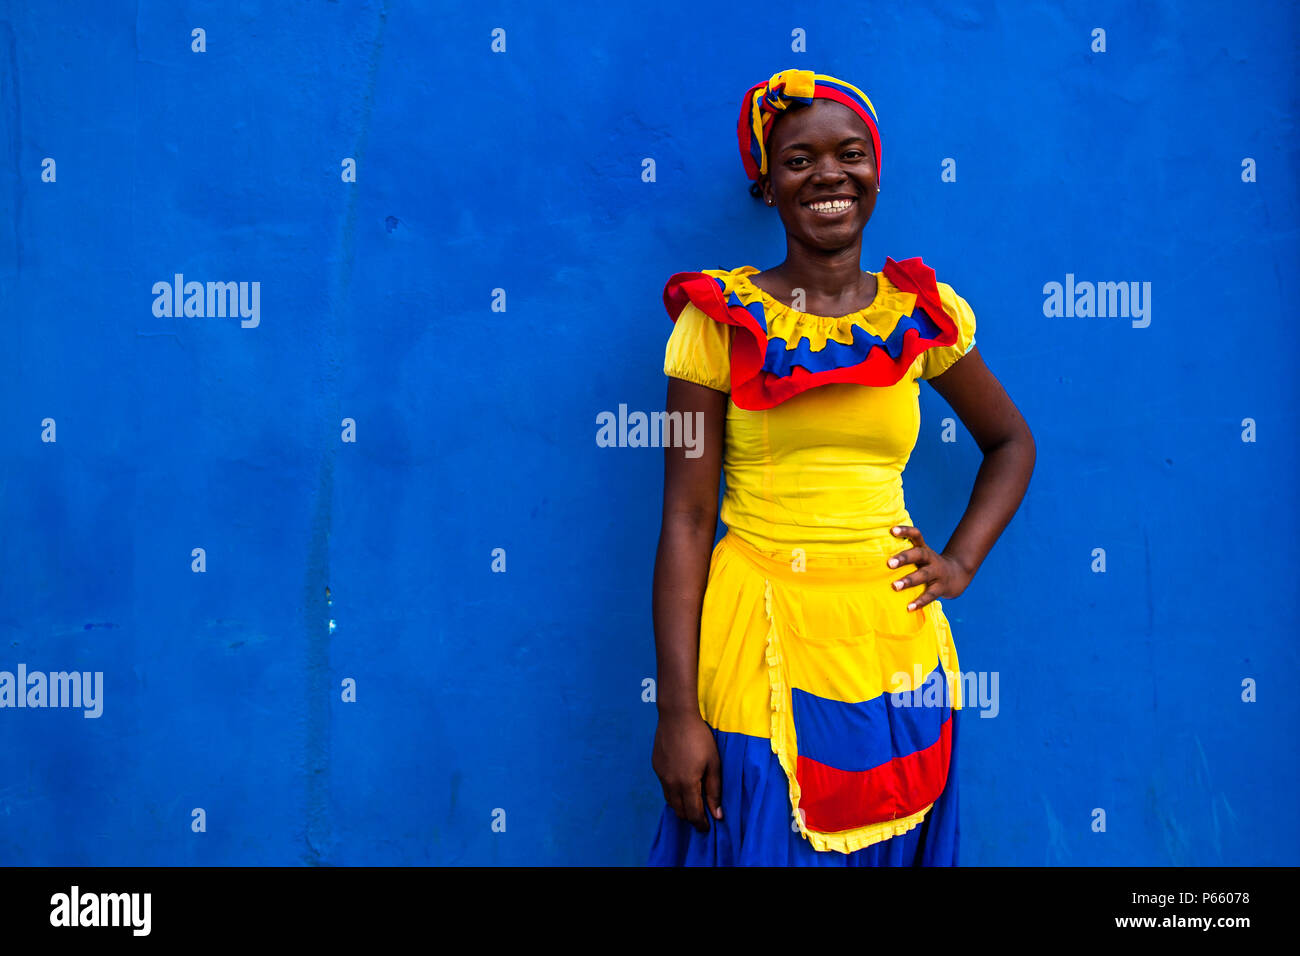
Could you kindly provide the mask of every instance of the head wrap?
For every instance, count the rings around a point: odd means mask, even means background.
[[[767,81],[757,84],[746,93],[742,104],[738,125],[739,148],[749,180],[757,180],[768,172],[767,142],[775,119],[793,103],[809,104],[816,98],[830,99],[851,109],[863,119],[869,130],[874,148],[878,182],[881,168],[881,146],[874,107],[868,97],[856,87],[842,80],[805,70],[786,70],[775,74]]]

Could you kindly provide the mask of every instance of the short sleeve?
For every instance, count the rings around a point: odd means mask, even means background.
[[[678,316],[666,347],[664,369],[666,375],[725,392],[730,392],[730,347],[732,326],[717,322],[689,301]]]
[[[975,346],[975,317],[971,308],[964,298],[956,294],[950,285],[940,282],[937,285],[942,303],[946,311],[955,318],[958,332],[958,341],[952,346],[936,346],[926,350],[920,355],[921,369],[918,377],[924,379],[934,378],[948,369]]]

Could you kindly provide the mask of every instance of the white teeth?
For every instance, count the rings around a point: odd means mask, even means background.
[[[822,202],[809,204],[809,208],[820,212],[840,212],[846,210],[853,204],[854,200],[837,200],[830,202]]]

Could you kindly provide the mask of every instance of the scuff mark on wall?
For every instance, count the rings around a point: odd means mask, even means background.
[[[329,802],[330,770],[330,722],[335,706],[350,706],[341,703],[341,687],[332,670],[330,648],[334,619],[330,598],[330,533],[333,515],[334,477],[343,414],[338,387],[340,364],[338,337],[339,322],[352,313],[350,290],[355,253],[358,192],[353,183],[345,189],[346,201],[333,280],[330,315],[322,317],[319,333],[321,363],[318,386],[324,416],[324,445],[320,462],[306,580],[305,627],[308,638],[305,673],[307,722],[304,769],[306,774],[305,861],[314,865],[328,864],[332,837]],[[366,87],[355,152],[359,168],[368,138],[379,62],[382,54],[388,13],[386,2],[379,12],[375,36],[371,46]]]
[[[1071,856],[1063,825],[1054,812],[1045,794],[1041,795],[1045,811],[1048,830],[1048,840],[1046,846],[1045,865],[1061,864],[1067,862]]]

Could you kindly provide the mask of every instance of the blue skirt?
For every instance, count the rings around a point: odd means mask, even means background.
[[[721,801],[724,820],[709,819],[709,830],[702,834],[665,804],[647,865],[655,866],[956,866],[959,833],[957,763],[960,708],[952,711],[952,754],[946,786],[921,824],[902,834],[847,854],[836,851],[816,851],[794,828],[788,780],[767,738],[713,730],[721,764]]]

